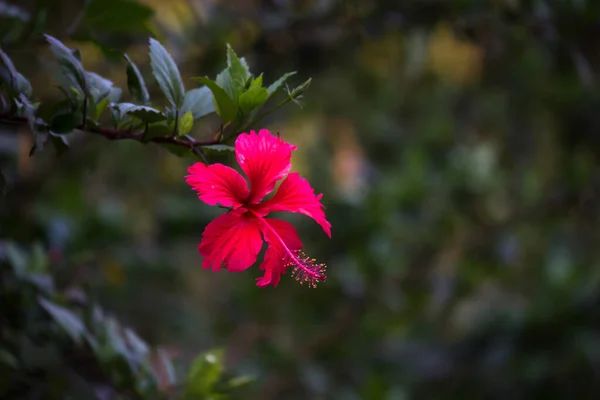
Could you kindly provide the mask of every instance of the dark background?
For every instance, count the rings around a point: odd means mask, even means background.
[[[146,0],[155,13],[149,26],[77,23],[83,1],[18,1],[32,19],[47,5],[44,29],[81,51],[84,66],[126,87],[125,62],[113,52],[127,52],[140,66],[155,99],[161,97],[149,71],[146,37],[156,34],[177,60],[187,88],[194,87],[193,76],[214,75],[225,66],[225,43],[229,43],[269,82],[288,70],[298,71],[292,84],[314,78],[301,107],[287,107],[262,124],[299,147],[292,164],[323,197],[333,237],[330,241],[309,218],[286,216],[298,228],[306,252],[329,265],[328,282],[311,291],[285,276],[277,288],[257,289],[258,266],[238,274],[203,270],[196,248],[205,225],[223,211],[200,203],[183,179],[192,160],[173,156],[157,146],[85,136],[73,138],[69,153],[57,159],[50,150],[29,158],[30,135],[0,125],[0,153],[10,190],[0,203],[0,237],[23,243],[38,241],[63,259],[96,300],[131,326],[151,344],[166,346],[183,367],[200,351],[217,346],[226,348],[226,369],[257,378],[242,398],[273,399],[597,399],[600,382],[600,256],[599,203],[600,110],[599,73],[600,3],[593,1],[458,0],[368,1],[286,1]],[[37,98],[50,100],[58,95],[45,68],[49,55],[36,32],[23,41],[18,34],[5,36],[5,49],[32,84]],[[218,120],[210,118],[194,127],[193,136],[202,137],[218,128]]]

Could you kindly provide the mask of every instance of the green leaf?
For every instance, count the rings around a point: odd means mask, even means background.
[[[236,100],[238,95],[242,91],[240,86],[238,87],[231,76],[229,69],[225,69],[218,74],[215,81],[217,85],[224,89],[226,93],[230,96],[231,99]]]
[[[46,126],[45,122],[42,121],[36,117],[36,106],[33,105],[25,95],[21,93],[18,99],[13,99],[17,107],[18,115],[27,118],[28,123],[30,130],[34,137],[34,144],[31,149],[29,155],[32,156],[37,152],[42,150],[47,140],[47,133],[43,130],[39,129],[40,125]]]
[[[77,343],[81,343],[86,334],[86,330],[85,326],[79,317],[69,310],[43,298],[39,298],[40,305],[49,313],[57,324]]]
[[[118,113],[119,117],[124,117],[129,109],[130,109],[137,106],[136,105],[132,103],[118,103],[111,105],[112,106],[110,107]]]
[[[179,120],[178,127],[178,136],[182,136],[190,132],[193,126],[194,121],[193,112],[189,111],[183,115]]]
[[[91,0],[87,5],[85,9],[84,22],[88,28],[101,31],[110,32],[150,32],[149,20],[154,14],[153,9],[138,2],[130,0]]]
[[[7,54],[0,49],[0,59],[6,70],[6,74],[2,73],[2,69],[0,69],[0,79],[4,81],[11,89],[13,92],[20,93],[24,94],[26,97],[30,97],[32,93],[32,88],[30,82],[21,74],[17,71],[12,61]]]
[[[69,146],[68,139],[64,136],[51,132],[49,133],[51,141],[53,145],[54,146],[58,156],[62,155],[64,153],[68,150]]]
[[[248,77],[251,75],[249,67],[244,58],[239,58],[231,46],[227,43],[227,61],[229,74],[236,87],[240,88],[244,86]]]
[[[115,103],[118,102],[121,97],[122,93],[122,91],[120,88],[114,87],[112,87],[108,95],[108,97],[111,103]]]
[[[75,57],[72,50],[67,47],[61,42],[55,38],[49,35],[44,35],[50,46],[50,48],[57,60],[62,70],[63,74],[74,86],[79,88],[83,93],[87,93],[86,82],[84,71],[81,61]]]
[[[126,327],[124,330],[125,337],[129,346],[133,351],[140,361],[148,355],[150,350],[147,344],[132,330]]]
[[[91,72],[85,72],[86,81],[87,87],[87,93],[93,100],[95,104],[100,101],[109,95],[112,88],[113,88],[113,84],[110,80],[106,79],[95,73]]]
[[[222,363],[223,359],[223,350],[219,349],[210,351],[199,356],[192,362],[188,377],[186,389],[188,393],[199,396],[208,395],[215,384],[217,383],[223,372],[223,367]]]
[[[8,4],[4,1],[0,1],[0,41],[6,44],[22,44],[24,38],[26,38],[30,24],[26,22],[30,20],[30,14],[22,8]]]
[[[210,89],[206,86],[194,89],[187,92],[185,95],[184,103],[181,109],[182,113],[192,112],[194,120],[197,120],[215,111],[215,107],[213,102],[213,98]]]
[[[155,137],[164,137],[168,136],[172,134],[172,129],[166,121],[155,123],[148,125],[144,139],[149,140]]]
[[[171,105],[178,109],[183,105],[185,91],[178,68],[171,56],[161,44],[154,39],[150,39],[150,54],[151,66],[155,77],[162,91]]]
[[[263,74],[261,73],[262,74],[252,80],[250,88],[257,87],[262,87],[263,81]]]
[[[199,77],[194,79],[208,87],[212,93],[215,110],[221,119],[223,123],[228,123],[235,119],[237,112],[237,107],[233,99],[228,95],[226,91],[215,82],[207,77]]]
[[[71,53],[81,62],[82,58],[81,59],[81,54],[79,50],[79,49],[74,48],[76,49],[71,49]]]
[[[0,5],[0,17],[5,18],[12,18],[22,20],[20,21],[26,22],[30,20],[30,14],[24,9],[7,3],[1,0]]]
[[[231,152],[235,151],[235,148],[233,146],[222,144],[214,144],[212,145],[208,145],[201,147],[204,149],[212,150],[221,152],[222,151],[231,151]]]
[[[150,97],[145,83],[143,78],[139,70],[133,61],[126,55],[124,56],[128,63],[127,68],[127,83],[130,94],[135,101],[141,103],[142,105],[146,105],[150,102]]]
[[[145,106],[134,106],[126,109],[126,114],[131,115],[147,123],[153,123],[163,121],[167,119],[166,115],[159,111],[151,107]]]
[[[254,378],[246,376],[242,376],[240,377],[236,377],[229,380],[226,385],[230,388],[239,388],[247,385],[253,382]]]
[[[97,103],[95,107],[94,118],[95,121],[98,121],[108,105],[110,101],[109,97],[107,96],[102,100],[98,103]]]
[[[296,74],[296,72],[288,72],[290,73],[286,73],[270,85],[269,84],[268,91],[269,97],[273,95],[276,91],[280,89],[287,79]]]
[[[81,114],[74,112],[68,112],[66,113],[60,114],[53,117],[50,126],[50,131],[57,133],[69,133],[73,131],[81,122]]]
[[[312,78],[310,78],[295,88],[289,93],[291,98],[296,98],[304,93],[304,92],[310,85],[312,81]]]
[[[305,91],[310,85],[313,78],[309,78],[308,80],[303,83],[292,90],[290,91],[288,88],[288,94],[290,99],[294,102],[302,108],[302,104],[298,100],[302,98]]]
[[[36,108],[25,95],[21,93],[18,99],[14,99],[15,103],[17,106],[19,115],[27,118],[29,126],[32,132],[37,132],[36,119],[35,115],[36,111]]]
[[[167,376],[168,382],[170,385],[174,385],[177,380],[175,369],[171,360],[166,353],[161,347],[158,351],[158,355],[162,363]]]
[[[258,87],[252,87],[247,91],[241,94],[239,98],[239,104],[240,108],[244,114],[249,114],[253,110],[258,107],[262,106],[268,98],[268,92],[266,88]]]

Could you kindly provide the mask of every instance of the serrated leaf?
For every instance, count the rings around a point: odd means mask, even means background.
[[[235,83],[236,87],[240,88],[244,86],[248,77],[251,75],[249,67],[244,58],[239,58],[231,46],[227,43],[227,59],[228,69],[231,79]]]
[[[42,124],[46,127],[45,123],[36,117],[36,106],[33,105],[25,95],[21,93],[18,99],[13,99],[18,111],[18,115],[27,118],[28,124],[31,132],[34,138],[34,144],[30,150],[29,155],[31,157],[37,152],[42,150],[47,140],[47,133],[44,131],[37,128]]]
[[[6,77],[5,74],[0,73],[0,78],[14,91],[12,92],[21,93],[28,97],[30,97],[32,93],[32,88],[30,82],[21,74],[17,71],[12,61],[7,54],[0,49],[0,59],[6,70]]]
[[[82,59],[81,54],[81,53],[78,48],[77,50],[75,47],[75,49],[71,49],[71,53],[81,62]]]
[[[228,381],[227,382],[227,386],[230,388],[239,388],[243,386],[245,386],[253,382],[254,378],[246,376],[240,376],[242,377],[237,377],[233,378]]]
[[[215,110],[221,119],[223,123],[228,123],[235,119],[237,112],[237,107],[233,99],[229,96],[225,90],[207,77],[199,77],[194,79],[208,87],[212,93]]]
[[[252,80],[250,87],[252,88],[255,87],[262,87],[263,81],[263,74],[261,73],[262,74]]]
[[[268,92],[266,88],[258,87],[253,87],[248,90],[240,95],[239,100],[239,106],[243,113],[246,115],[256,108],[262,106],[268,98]]]
[[[164,369],[169,385],[175,384],[177,380],[175,369],[171,360],[163,349],[161,348],[157,351]]]
[[[108,95],[108,97],[110,101],[110,103],[115,103],[119,101],[121,97],[122,93],[122,91],[120,88],[114,87],[112,87]]]
[[[63,72],[63,74],[72,84],[80,89],[83,93],[87,93],[85,76],[83,67],[80,60],[75,57],[72,50],[70,49],[57,39],[49,35],[44,35],[50,45],[50,49],[56,58]]]
[[[50,314],[55,322],[77,343],[81,343],[86,333],[86,328],[82,321],[76,314],[65,308],[43,298],[39,298],[40,305]]]
[[[199,356],[192,362],[188,377],[186,388],[187,392],[193,395],[200,396],[208,395],[215,384],[217,383],[223,372],[223,367],[222,363],[223,359],[223,350],[218,349],[216,350],[210,351]]]
[[[296,72],[288,72],[290,73],[286,73],[270,85],[269,84],[268,91],[269,97],[273,95],[276,91],[280,89],[287,79],[296,74]]]
[[[143,359],[148,355],[150,350],[148,345],[132,330],[128,328],[125,328],[124,332],[127,342],[129,346],[138,357],[139,361]]]
[[[37,132],[36,125],[36,119],[35,115],[36,111],[36,108],[25,95],[21,93],[18,99],[14,99],[16,105],[18,109],[19,115],[27,118],[29,126],[32,132]]]
[[[235,151],[235,148],[233,146],[222,144],[215,144],[211,145],[207,145],[202,147],[203,149],[207,149],[217,151],[231,151],[231,152]]]
[[[7,3],[1,0],[0,5],[0,17],[18,19],[24,22],[30,21],[30,14],[24,9]]]
[[[215,106],[214,106],[212,93],[208,87],[204,85],[204,87],[193,89],[186,93],[183,105],[181,109],[182,113],[192,112],[194,120],[197,120],[215,111]]]
[[[89,128],[89,127],[93,127],[96,128],[100,126],[100,125],[98,122],[91,118],[87,117],[86,120],[85,126]]]
[[[217,85],[224,89],[227,94],[234,100],[236,100],[238,95],[241,91],[236,85],[233,80],[228,69],[225,69],[218,74],[215,81]]]
[[[62,155],[64,153],[68,150],[69,146],[68,139],[64,136],[51,132],[49,133],[51,141],[56,151],[58,156]]]
[[[171,105],[178,109],[183,105],[185,91],[179,71],[172,57],[160,43],[154,39],[150,39],[150,54],[151,66],[155,77],[162,91]]]
[[[137,106],[136,105],[132,103],[124,102],[125,103],[119,103],[113,104],[112,103],[111,108],[118,110],[123,116],[130,108]]]
[[[88,28],[109,32],[149,32],[149,21],[154,14],[153,9],[136,1],[128,0],[91,0],[87,5],[85,9],[84,22]]]
[[[95,107],[94,118],[95,121],[98,121],[108,105],[110,101],[109,97],[107,96],[102,100],[98,103],[97,103]]]
[[[42,103],[38,109],[36,115],[43,120],[51,120],[54,115],[61,114],[72,110],[72,105],[70,99],[65,99],[60,101],[52,103]]]
[[[193,126],[194,121],[193,112],[189,111],[183,115],[179,120],[178,127],[178,136],[182,136],[190,132]]]
[[[159,111],[151,107],[145,106],[138,106],[134,105],[126,110],[126,114],[131,115],[147,123],[153,123],[163,121],[167,119],[166,115]]]
[[[114,84],[109,80],[95,73],[91,72],[85,72],[86,81],[87,87],[87,94],[93,99],[94,103],[96,103],[108,96]]]
[[[299,97],[303,95],[303,94],[310,85],[312,81],[312,78],[310,78],[289,92],[289,96],[294,99]]]
[[[127,83],[130,94],[135,101],[141,103],[142,105],[146,105],[150,102],[150,97],[144,80],[138,68],[129,57],[126,55],[124,56],[128,63],[127,68]]]
[[[60,114],[53,117],[50,126],[50,131],[57,133],[69,133],[73,131],[81,122],[81,114],[74,112],[68,112],[66,113]]]

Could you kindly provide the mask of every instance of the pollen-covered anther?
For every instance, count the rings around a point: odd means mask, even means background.
[[[291,276],[302,284],[306,282],[310,288],[316,288],[317,284],[326,280],[326,265],[322,263],[317,263],[316,259],[307,257],[301,250],[293,251],[294,257],[288,258],[286,267],[292,267],[292,271]]]

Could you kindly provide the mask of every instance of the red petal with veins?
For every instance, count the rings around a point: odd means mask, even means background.
[[[304,214],[315,220],[322,228],[329,237],[331,237],[331,225],[326,219],[324,211],[324,207],[321,202],[322,195],[315,195],[314,191],[307,180],[299,176],[299,173],[290,173],[287,177],[281,184],[273,197],[262,204],[261,211],[270,212],[285,211]]]
[[[295,228],[289,223],[283,220],[268,218],[264,218],[261,230],[268,246],[264,259],[260,267],[260,269],[265,271],[264,276],[257,279],[257,286],[263,286],[270,285],[277,286],[280,280],[280,275],[284,273],[287,265],[286,260],[290,252],[294,252],[302,248],[302,243]],[[269,228],[263,224],[268,224]]]
[[[259,202],[269,193],[274,189],[276,182],[288,174],[291,168],[291,156],[292,152],[296,147],[273,135],[267,129],[261,129],[258,134],[254,130],[249,133],[240,134],[236,140],[235,145],[235,152],[238,163],[247,176],[250,183],[250,190],[251,192],[249,202],[255,204]]]
[[[189,175],[185,177],[186,181],[198,194],[200,199],[209,205],[220,205],[227,207],[240,208],[249,196],[249,190],[246,181],[238,172],[231,168],[220,164],[205,165],[199,162],[188,168]]]
[[[218,271],[222,268],[226,268],[231,272],[240,272],[254,264],[263,243],[260,231],[260,220],[243,209],[238,209],[227,213],[216,218],[205,228],[201,242],[198,249],[204,260],[202,264],[202,268],[210,268],[214,271]]]

